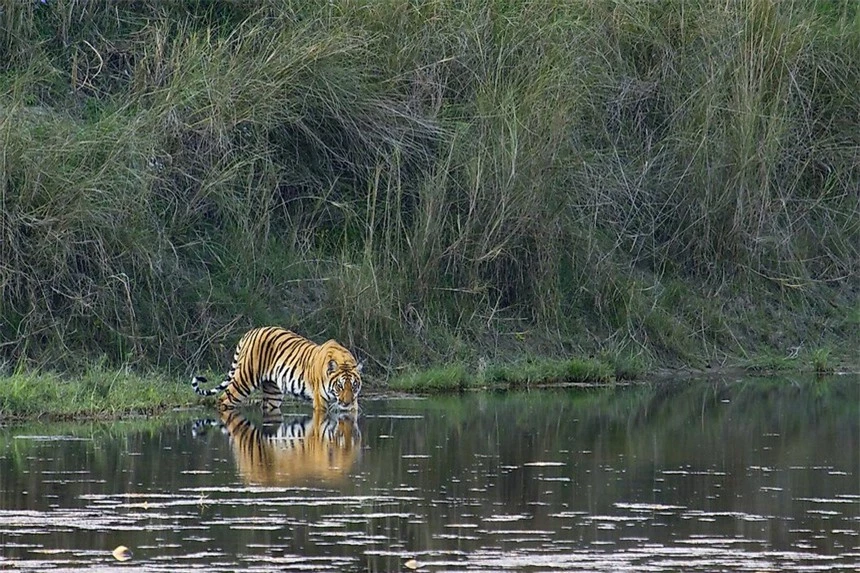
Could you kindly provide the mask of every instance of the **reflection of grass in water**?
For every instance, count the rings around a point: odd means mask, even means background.
[[[584,432],[589,433],[614,428],[628,432],[653,427],[666,434],[683,432],[706,419],[730,425],[737,432],[746,428],[752,431],[762,423],[790,432],[807,430],[826,417],[860,419],[860,399],[857,381],[839,377],[815,378],[811,376],[746,378],[740,380],[656,382],[622,387],[615,386],[557,389],[499,394],[480,393],[432,398],[429,407],[444,409],[446,420],[457,426],[468,426],[491,400],[502,419],[517,420],[526,426],[533,425],[531,418],[546,419],[551,426],[562,420],[575,421]],[[428,409],[428,402],[416,402],[417,409]]]
[[[816,381],[812,376],[803,378],[761,379],[746,378],[740,381],[687,381],[652,383],[623,387],[576,388],[496,394],[481,393],[428,401],[444,409],[444,424],[428,424],[422,439],[440,443],[455,442],[466,448],[471,434],[502,436],[497,439],[500,458],[510,460],[537,459],[541,456],[552,458],[560,443],[571,444],[570,448],[600,449],[603,456],[612,457],[612,452],[652,452],[656,443],[667,461],[698,455],[691,444],[701,439],[717,448],[730,437],[747,436],[753,437],[772,432],[789,441],[798,439],[794,455],[800,456],[835,428],[856,428],[850,435],[855,435],[860,413],[857,378],[831,377]],[[494,422],[478,413],[492,410]],[[648,463],[649,455],[644,455],[633,464]],[[511,432],[524,437],[511,439]]]
[[[149,417],[138,416],[123,420],[100,420],[90,419],[81,421],[61,420],[37,420],[23,421],[0,429],[0,450],[12,446],[8,450],[18,456],[26,456],[35,448],[40,447],[47,442],[67,440],[71,442],[84,441],[88,442],[121,440],[133,434],[156,434],[168,426],[183,422],[189,422],[199,416],[199,412],[188,410],[180,412],[171,412]]]
[[[126,370],[107,369],[100,364],[94,364],[78,376],[62,376],[53,372],[38,372],[14,373],[0,384],[0,416],[7,419],[12,418],[45,417],[56,419],[72,419],[86,417],[102,418],[109,417],[114,418],[126,414],[152,414],[176,407],[194,403],[194,394],[183,381],[169,378],[162,374],[143,375]]]
[[[89,422],[34,422],[14,426],[5,431],[0,431],[0,448],[7,452],[7,461],[3,466],[3,471],[8,471],[10,475],[19,475],[29,491],[41,491],[40,481],[44,470],[61,471],[76,463],[69,460],[82,459],[87,460],[85,468],[91,476],[102,476],[117,483],[126,483],[128,476],[123,474],[123,470],[135,467],[151,467],[151,473],[155,474],[165,468],[159,460],[145,460],[143,456],[128,456],[129,452],[139,451],[138,446],[145,437],[159,434],[165,426],[176,422],[174,417],[157,417],[150,420],[140,418],[133,421]],[[62,443],[30,438],[25,436],[64,437]],[[140,482],[153,483],[152,478]],[[51,452],[63,452],[56,455]]]
[[[526,399],[520,392],[510,392],[502,396],[480,393],[472,395],[454,395],[435,397],[430,406],[445,409],[447,419],[463,421],[474,416],[475,409],[488,400],[502,401],[498,407],[513,419],[518,417],[518,413],[554,416],[558,409],[563,409],[571,419],[576,419],[585,424],[632,427],[657,422],[675,428],[683,428],[715,410],[721,416],[733,416],[738,424],[787,415],[798,423],[810,423],[821,416],[824,403],[843,414],[858,410],[857,390],[840,377],[785,376],[747,377],[740,380],[685,380],[642,383],[621,387],[614,384],[589,388],[548,389],[529,393]],[[392,381],[391,387],[399,390],[431,392],[427,389],[477,388],[481,381],[477,376],[467,374],[462,366],[454,365],[447,368],[405,376]],[[517,385],[521,380],[529,380],[530,371],[517,372],[499,369],[498,386],[487,383],[486,388],[525,389],[527,384]],[[426,402],[415,402],[420,410],[428,407]],[[536,376],[533,380],[546,380]]]
[[[545,482],[532,479],[539,473],[575,478],[575,492],[588,492],[589,500],[616,501],[630,495],[633,479],[651,479],[656,468],[678,468],[690,464],[701,470],[720,466],[731,472],[773,456],[786,460],[816,459],[816,449],[836,436],[856,436],[860,400],[858,378],[830,377],[817,382],[813,377],[756,378],[747,376],[739,380],[680,380],[648,383],[501,392],[472,392],[401,401],[391,406],[393,411],[419,414],[423,420],[394,427],[386,420],[368,419],[368,443],[402,452],[431,453],[434,462],[426,464],[410,484],[427,491],[451,486],[448,468],[466,468],[494,475],[501,466],[518,469],[500,474],[497,498],[508,506],[520,499],[540,497]],[[401,467],[402,461],[379,461],[377,466],[366,466],[370,481],[387,479]],[[565,462],[566,471],[523,469],[524,462]],[[374,444],[375,424],[391,438]],[[774,452],[762,452],[749,443],[774,445]],[[462,490],[448,493],[466,495],[466,485]],[[769,433],[779,437],[764,438]]]
[[[691,382],[685,381],[644,384],[617,392],[593,393],[588,401],[575,401],[576,416],[582,423],[633,428],[648,426],[660,427],[663,433],[681,432],[706,418],[723,421],[737,431],[752,431],[764,423],[788,432],[801,431],[814,426],[827,416],[834,419],[853,416],[857,420],[860,402],[856,377],[853,382],[842,377],[816,378],[809,376],[788,377],[746,378],[736,381]]]
[[[165,444],[162,437],[181,434],[180,427],[189,428],[193,419],[201,413],[190,410],[182,412],[164,412],[152,417],[137,416],[122,420],[55,421],[35,420],[11,424],[0,428],[0,450],[5,453],[0,469],[5,478],[32,495],[45,491],[44,478],[50,473],[55,477],[74,471],[74,478],[63,488],[69,496],[103,492],[97,482],[105,480],[105,492],[117,487],[131,497],[155,483],[178,483],[179,477],[170,457],[162,454]],[[15,498],[4,494],[0,502],[8,507],[15,507]],[[188,454],[200,457],[201,451]]]

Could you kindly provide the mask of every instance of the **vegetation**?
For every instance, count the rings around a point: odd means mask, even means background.
[[[194,394],[189,392],[189,385],[156,373],[144,375],[126,370],[107,369],[103,364],[93,364],[85,371],[72,377],[64,377],[52,372],[27,372],[14,374],[3,379],[0,385],[0,420],[23,418],[77,419],[84,418],[119,418],[157,413],[180,406],[194,404]]]
[[[818,348],[811,355],[811,361],[813,370],[819,374],[831,373],[835,370],[830,361],[830,350],[827,348]]]
[[[490,368],[486,373],[486,378],[489,383],[497,385],[502,384],[515,387],[547,383],[609,382],[613,380],[614,376],[611,366],[596,360],[569,359],[554,361],[543,360],[515,365],[501,365]]]
[[[484,362],[488,379],[528,385],[538,377],[524,357],[542,357],[558,379],[579,378],[581,369],[601,379],[658,365],[723,365],[827,347],[814,366],[831,369],[856,349],[860,312],[860,178],[858,174],[860,11],[855,1],[636,2],[376,1],[155,2],[109,3],[50,0],[5,3],[0,12],[0,359],[16,375],[1,383],[5,409],[26,392],[27,371],[78,371],[97,359],[108,369],[167,372],[181,381],[200,367],[222,370],[240,333],[253,325],[280,324],[319,340],[334,336],[369,359],[372,373],[384,376],[402,367],[451,364],[440,378],[457,387]],[[609,368],[571,356],[630,356]]]
[[[486,389],[503,390],[534,387],[551,384],[587,383],[592,384],[613,382],[617,379],[613,367],[608,363],[592,359],[537,359],[525,360],[514,363],[498,363],[481,368],[476,372],[461,363],[410,371],[393,377],[388,384],[391,389],[409,392],[447,392],[471,389]]]
[[[798,369],[798,359],[794,356],[784,356],[771,353],[765,353],[743,362],[744,368],[751,372],[782,372]]]
[[[395,390],[410,392],[431,393],[460,391],[470,388],[477,388],[479,383],[478,379],[461,362],[449,365],[429,368],[423,370],[410,372],[396,376],[389,382],[389,387]]]

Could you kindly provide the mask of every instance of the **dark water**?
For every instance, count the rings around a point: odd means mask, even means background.
[[[643,385],[610,389],[574,389],[502,394],[478,394],[428,399],[365,399],[359,420],[314,420],[302,404],[285,404],[284,420],[264,423],[256,413],[221,421],[208,411],[126,423],[30,425],[0,428],[0,569],[54,571],[77,569],[163,571],[404,571],[417,565],[419,571],[857,571],[860,560],[860,378],[846,376],[820,381],[777,380]],[[134,557],[123,564],[110,555],[117,545],[128,545]]]

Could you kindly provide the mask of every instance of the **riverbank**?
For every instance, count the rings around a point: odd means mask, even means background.
[[[457,364],[404,372],[386,381],[366,376],[363,394],[369,396],[394,392],[420,395],[474,391],[504,391],[572,385],[611,386],[618,383],[637,383],[686,380],[713,377],[823,375],[846,371],[860,372],[860,367],[830,356],[824,362],[820,352],[808,356],[780,359],[764,357],[739,365],[708,368],[702,370],[678,369],[647,370],[641,363],[611,357],[553,360],[543,358],[508,364],[488,364],[476,370]],[[49,372],[31,372],[0,376],[0,424],[26,420],[111,420],[156,416],[170,410],[200,406],[214,407],[214,398],[203,398],[193,393],[189,380],[156,372],[141,374],[128,369],[114,371],[97,363],[78,375]],[[212,372],[212,380],[221,378]]]
[[[30,419],[69,420],[96,419],[113,420],[131,417],[156,415],[171,409],[191,406],[198,403],[189,382],[181,383],[176,379],[162,374],[153,373],[146,375],[126,370],[112,370],[96,365],[78,374],[61,374],[53,372],[40,372],[18,373],[0,377],[0,423]]]

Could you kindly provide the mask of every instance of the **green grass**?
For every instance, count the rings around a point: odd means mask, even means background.
[[[615,371],[612,365],[595,359],[584,359],[575,358],[561,360],[543,359],[524,361],[511,364],[489,366],[484,375],[485,382],[490,387],[518,388],[549,384],[582,383],[607,383],[615,380]]]
[[[399,375],[391,379],[388,384],[389,388],[396,391],[420,393],[440,393],[455,392],[476,387],[476,377],[462,364],[451,365],[431,368],[423,371],[414,371]]]
[[[796,349],[788,355],[783,355],[764,352],[740,362],[741,367],[748,371],[775,374],[787,372],[813,372],[817,374],[829,374],[843,368],[848,371],[856,368],[856,356],[847,355],[843,356],[837,355],[830,346],[822,346],[803,351]]]
[[[793,355],[781,355],[773,353],[763,353],[757,356],[746,360],[742,362],[742,367],[746,370],[753,372],[782,372],[786,371],[797,370],[799,366],[798,358]]]
[[[810,354],[810,361],[813,371],[818,374],[823,374],[835,372],[831,357],[832,352],[830,348],[814,348]]]
[[[599,360],[609,364],[614,372],[614,378],[619,381],[630,381],[639,379],[646,375],[651,371],[652,367],[646,358],[640,355],[634,355],[624,352],[611,352],[605,351],[599,356]]]
[[[460,363],[405,373],[392,378],[386,386],[392,390],[417,393],[438,393],[455,392],[471,389],[485,389],[504,390],[572,383],[587,383],[600,384],[616,381],[615,368],[609,363],[593,359],[568,359],[562,360],[540,359],[538,360],[524,360],[516,363],[488,365],[483,371],[470,371],[465,365]]]
[[[56,419],[112,419],[157,414],[169,409],[191,405],[197,402],[188,381],[169,378],[162,374],[143,375],[135,372],[112,370],[96,364],[79,375],[63,375],[52,372],[34,372],[14,374],[0,378],[0,420],[41,418]]]

